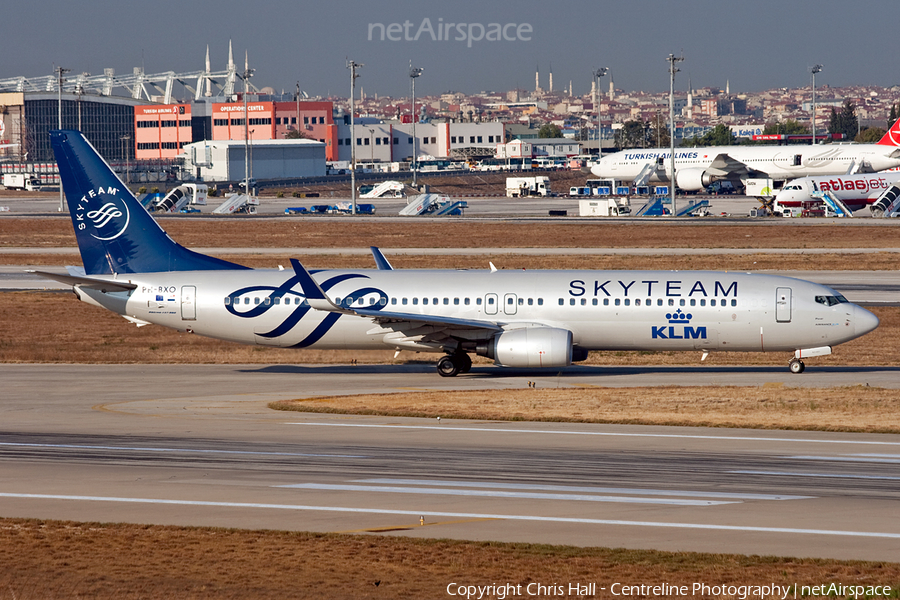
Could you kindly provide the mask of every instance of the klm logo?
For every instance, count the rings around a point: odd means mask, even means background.
[[[692,339],[707,339],[707,330],[705,326],[701,327],[693,327],[689,325],[693,315],[689,313],[685,314],[679,309],[674,313],[668,313],[665,315],[668,321],[669,325],[665,326],[651,326],[651,339],[669,339],[673,340]]]

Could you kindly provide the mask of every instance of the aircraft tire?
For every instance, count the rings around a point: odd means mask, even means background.
[[[455,377],[460,371],[460,365],[449,355],[445,355],[437,362],[437,371],[440,376],[445,377]]]
[[[459,366],[459,373],[468,373],[472,366],[472,361],[468,354],[464,353],[460,353],[453,356]]]
[[[792,373],[797,374],[803,373],[805,369],[805,364],[800,360],[796,359],[792,359],[789,364],[789,368]]]

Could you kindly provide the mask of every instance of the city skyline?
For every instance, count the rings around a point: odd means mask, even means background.
[[[823,64],[816,86],[895,85],[898,80],[880,58],[896,46],[890,26],[900,9],[894,0],[867,0],[854,6],[854,18],[835,0],[801,0],[788,4],[765,0],[750,5],[706,0],[664,5],[646,0],[623,4],[574,0],[551,4],[529,0],[511,5],[460,0],[451,6],[431,0],[355,3],[345,0],[308,6],[277,0],[253,4],[224,0],[212,7],[166,0],[132,6],[101,0],[73,11],[57,0],[38,0],[28,6],[16,4],[3,11],[8,27],[0,44],[7,59],[0,68],[0,79],[49,75],[56,65],[97,75],[108,67],[123,75],[142,65],[145,73],[202,71],[207,44],[213,71],[224,69],[231,39],[238,71],[243,70],[246,49],[255,85],[293,93],[297,82],[309,96],[349,95],[348,58],[365,64],[356,83],[369,95],[408,96],[410,60],[425,71],[417,82],[417,93],[423,96],[452,91],[470,94],[488,90],[534,89],[534,70],[540,71],[542,87],[547,90],[551,63],[555,91],[572,86],[575,96],[590,91],[592,69],[606,65],[618,89],[661,93],[668,88],[667,54],[684,54],[675,89],[714,87],[724,88],[727,81],[733,93],[809,86],[809,66]]]

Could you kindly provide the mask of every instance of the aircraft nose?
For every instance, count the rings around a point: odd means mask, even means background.
[[[854,313],[854,323],[857,336],[860,336],[869,333],[879,326],[879,318],[871,312],[859,306],[855,306]]]

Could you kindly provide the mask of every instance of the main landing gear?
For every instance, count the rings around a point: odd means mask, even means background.
[[[792,372],[790,373],[799,374],[805,371],[805,365],[803,361],[796,358],[792,358],[789,363],[789,370]]]
[[[471,358],[463,351],[458,353],[450,354],[446,355],[439,360],[437,364],[437,373],[443,377],[453,377],[460,373],[468,373],[472,365]]]

